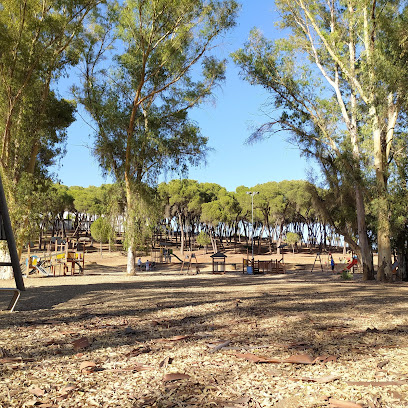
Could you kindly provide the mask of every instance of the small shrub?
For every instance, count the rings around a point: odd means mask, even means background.
[[[205,246],[210,244],[211,243],[211,239],[209,235],[206,232],[202,231],[201,231],[198,236],[197,235],[196,242],[201,246]]]
[[[343,270],[341,274],[342,275],[340,275],[343,280],[352,280],[353,278],[353,274],[348,270]]]
[[[94,221],[91,225],[91,235],[94,240],[101,243],[105,243],[109,242],[110,241],[108,240],[113,238],[113,230],[110,224],[105,218],[101,217]]]
[[[197,237],[196,240],[197,244],[204,247],[205,249],[205,253],[207,253],[207,246],[211,243],[211,239],[209,235],[206,232],[202,231],[201,231]]]
[[[290,245],[291,245],[293,253],[295,253],[295,244],[297,244],[301,240],[300,236],[296,233],[290,232],[288,232],[286,236],[286,243]]]

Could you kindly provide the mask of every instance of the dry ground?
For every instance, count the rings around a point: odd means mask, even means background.
[[[130,277],[124,274],[125,260],[120,254],[88,255],[86,275],[25,279],[26,288],[13,314],[2,312],[0,319],[0,407],[7,407],[231,407],[273,407],[286,408],[309,407],[408,407],[408,316],[407,303],[408,287],[406,283],[382,284],[361,282],[357,275],[353,281],[343,281],[325,265],[310,273],[315,255],[305,255],[301,258],[285,253],[289,268],[287,274],[247,276],[238,271],[214,276],[204,262],[209,259],[200,255],[200,275],[180,274],[180,263]],[[230,254],[226,262],[241,262],[242,256]],[[12,282],[2,281],[1,286],[11,286]]]

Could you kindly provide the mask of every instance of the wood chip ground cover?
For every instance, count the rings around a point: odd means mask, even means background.
[[[408,407],[408,321],[406,304],[408,285],[346,282],[331,274],[296,271],[281,275],[250,276],[234,273],[223,275],[181,275],[174,271],[129,276],[121,275],[78,276],[27,280],[27,289],[13,314],[3,312],[0,317],[0,407],[7,407],[249,407]]]

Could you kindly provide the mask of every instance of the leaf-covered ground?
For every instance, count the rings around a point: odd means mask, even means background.
[[[3,312],[0,316],[0,407],[7,407],[234,407],[277,407],[281,408],[314,407],[408,407],[408,316],[407,305],[408,285],[404,283],[385,284],[344,281],[329,272],[290,271],[286,274],[250,276],[237,272],[224,275],[180,275],[175,269],[129,277],[119,274],[27,279],[27,287],[14,313]]]

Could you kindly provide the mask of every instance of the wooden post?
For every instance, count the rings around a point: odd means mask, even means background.
[[[19,259],[17,251],[16,244],[12,228],[5,196],[2,180],[0,175],[0,208],[2,223],[7,241],[10,256],[11,260],[11,264],[16,285],[17,289],[24,292],[25,288],[24,283],[21,271]]]

